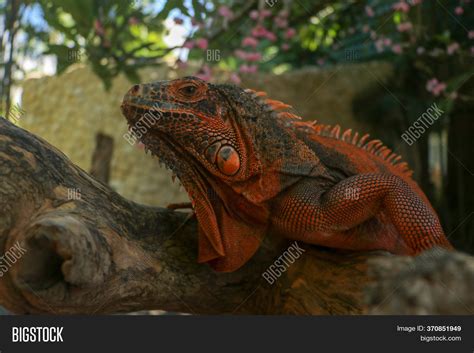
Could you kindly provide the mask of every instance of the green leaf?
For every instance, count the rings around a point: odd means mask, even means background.
[[[459,90],[465,82],[466,83],[474,74],[474,69],[469,71],[468,71],[457,76],[447,81],[447,85],[446,87],[448,92],[451,92]]]
[[[192,2],[192,6],[195,14],[195,18],[201,21],[203,20],[205,16],[204,16],[207,11],[206,10],[205,6],[198,0],[193,0]]]

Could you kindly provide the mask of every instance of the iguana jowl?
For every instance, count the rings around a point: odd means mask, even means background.
[[[233,85],[212,84],[193,77],[133,86],[125,96],[122,105],[122,111],[131,127],[139,125],[145,133],[141,139],[147,150],[158,156],[178,177],[189,194],[199,225],[199,262],[208,262],[216,271],[234,271],[242,265],[256,252],[266,232],[279,233],[288,238],[330,247],[357,250],[384,249],[394,253],[414,255],[435,245],[451,248],[435,212],[424,194],[413,180],[406,164],[399,162],[400,157],[394,154],[378,140],[368,140],[368,135],[361,136],[348,130],[342,133],[339,127],[301,121],[299,117],[289,112],[287,104],[267,98],[264,93],[243,89]]]

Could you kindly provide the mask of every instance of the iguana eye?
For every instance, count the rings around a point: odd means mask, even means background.
[[[180,93],[187,96],[192,96],[197,91],[197,87],[193,85],[186,85],[188,86],[181,87],[179,90]]]
[[[206,98],[207,86],[206,84],[198,81],[194,82],[187,79],[184,83],[182,80],[178,80],[169,86],[168,91],[169,95],[173,97],[177,100],[184,103],[191,103],[196,102],[202,100]]]

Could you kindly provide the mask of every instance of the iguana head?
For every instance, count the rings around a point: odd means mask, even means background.
[[[122,106],[122,110],[127,119],[130,126],[143,129],[142,141],[149,150],[160,157],[179,176],[188,171],[175,164],[190,163],[202,170],[213,175],[216,179],[229,182],[245,180],[258,172],[258,162],[253,151],[246,150],[253,145],[247,145],[241,140],[242,132],[236,120],[236,113],[233,109],[231,102],[236,97],[243,95],[244,91],[236,86],[224,86],[214,85],[194,77],[185,78],[171,81],[160,81],[152,83],[133,86],[125,96]],[[135,124],[145,125],[145,129]],[[146,126],[147,119],[150,123]]]
[[[233,270],[245,263],[258,247],[265,231],[268,213],[263,201],[274,196],[279,192],[281,185],[278,173],[281,169],[282,158],[294,143],[285,129],[277,124],[267,104],[262,104],[256,93],[231,85],[210,84],[193,76],[180,79],[132,86],[123,99],[122,110],[131,128],[150,151],[157,156],[177,175],[191,198],[201,229],[199,258],[201,262],[210,262],[216,269],[226,271]]]

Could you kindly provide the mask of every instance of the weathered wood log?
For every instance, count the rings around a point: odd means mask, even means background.
[[[0,253],[6,254],[20,249],[18,261],[4,261],[5,268],[0,279],[0,304],[17,313],[102,313],[125,312],[149,309],[196,313],[313,314],[343,314],[363,312],[363,289],[367,281],[366,260],[375,254],[346,253],[300,244],[305,251],[274,284],[269,284],[261,275],[288,247],[289,241],[268,235],[262,247],[249,263],[234,273],[215,273],[207,264],[197,264],[197,244],[196,221],[187,214],[164,209],[140,205],[123,198],[70,162],[67,157],[46,142],[0,118]]]

